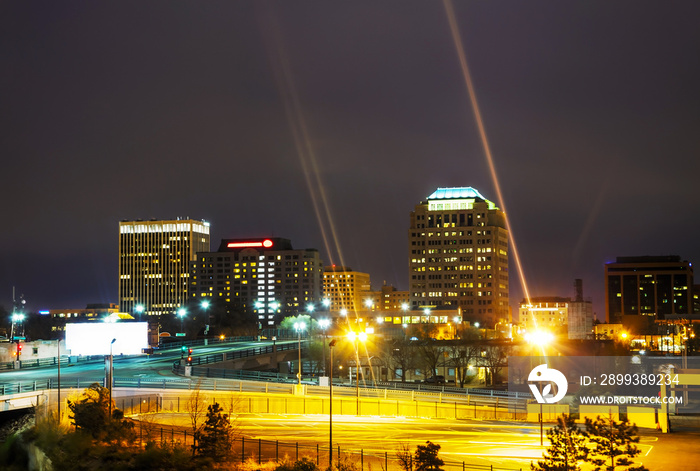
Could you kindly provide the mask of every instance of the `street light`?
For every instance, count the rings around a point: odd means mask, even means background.
[[[57,392],[58,396],[57,397],[58,411],[57,415],[58,419],[57,418],[59,426],[61,422],[61,379],[60,362],[61,358],[60,349],[60,336],[57,340],[57,357],[58,379],[58,388]]]
[[[364,343],[367,339],[367,335],[364,331],[357,333],[351,330],[347,335],[349,340],[354,343],[355,351],[355,358],[356,366],[355,377],[356,387],[356,411],[359,416],[359,370],[360,364],[359,357],[359,353],[358,349],[360,341]]]
[[[332,421],[333,389],[333,349],[338,339],[334,339],[329,343],[330,357],[330,372],[329,393],[330,397],[329,412],[329,470],[332,466],[333,443],[332,438]]]
[[[322,328],[323,332],[323,349],[322,347],[323,374],[325,377],[326,373],[325,350],[326,338],[326,330],[329,326],[330,324],[330,320],[328,319],[321,319],[318,323],[321,328]]]
[[[525,337],[526,341],[530,343],[532,348],[531,354],[533,353],[536,346],[541,346],[543,357],[545,353],[545,347],[555,338],[552,334],[548,332],[538,330],[531,334],[526,334]],[[540,402],[540,411],[539,415],[540,429],[540,446],[543,446],[543,406]],[[539,387],[541,388],[541,383],[539,383]],[[532,356],[531,358],[531,364],[532,362]]]
[[[181,332],[184,333],[184,318],[186,314],[186,310],[184,307],[180,307],[177,311],[177,316],[179,316],[181,321]]]
[[[113,377],[113,345],[117,339],[114,337],[110,343],[109,367],[109,379],[108,383],[109,389],[109,419],[111,422],[112,414],[112,399]]]
[[[306,326],[304,322],[294,322],[294,328],[298,334],[298,357],[299,361],[298,372],[298,384],[301,385],[302,368],[301,359],[301,331],[305,330]]]
[[[210,302],[207,300],[203,300],[200,304],[201,309],[207,314],[207,318],[205,330],[204,329],[205,340],[207,340],[206,338],[208,334],[210,326],[210,320],[209,316],[208,309],[210,306]]]
[[[145,306],[143,304],[139,304],[135,306],[135,311],[138,315],[138,317],[139,321],[140,321],[145,310]]]

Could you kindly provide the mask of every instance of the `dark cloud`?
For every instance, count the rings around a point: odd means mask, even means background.
[[[6,2],[0,5],[0,152],[4,161],[0,189],[4,225],[0,237],[0,302],[8,306],[13,284],[26,295],[32,308],[65,307],[117,300],[117,229],[119,219],[187,216],[211,221],[214,248],[220,238],[272,234],[291,238],[296,247],[318,247],[328,260],[293,131],[303,116],[346,264],[370,273],[376,287],[383,281],[408,289],[406,236],[409,210],[439,186],[474,186],[491,200],[497,200],[441,2],[416,1],[286,2],[223,1],[219,2]],[[695,23],[700,9],[694,2],[484,2],[455,2],[454,6],[509,215],[532,295],[569,295],[578,276],[602,315],[603,264],[618,255],[677,254],[692,261],[699,260],[697,212],[700,196],[697,190],[700,110],[700,31]],[[515,264],[511,265],[512,306],[522,297]],[[285,103],[292,88],[298,96],[299,115],[289,115]],[[280,79],[286,66],[288,82]]]

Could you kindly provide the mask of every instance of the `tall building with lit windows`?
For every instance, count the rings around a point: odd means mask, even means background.
[[[472,187],[439,188],[414,208],[410,215],[410,227],[408,232],[409,286],[411,309],[435,308],[459,309],[464,321],[477,322],[484,326],[491,327],[502,321],[509,322],[508,232],[504,213]]]
[[[332,265],[325,267],[323,277],[323,287],[324,297],[330,301],[330,312],[340,312],[344,310],[348,312],[355,312],[367,309],[365,303],[368,299],[374,303],[374,295],[371,291],[370,274],[356,271],[349,267]]]
[[[321,302],[323,266],[317,249],[294,249],[290,240],[281,238],[252,238],[248,239],[223,239],[217,252],[200,252],[191,264],[191,300],[202,301],[207,300],[224,306],[230,312],[248,313],[256,318],[261,328],[276,324],[285,316],[294,315],[304,310],[309,303]]]
[[[121,312],[135,313],[137,306],[143,306],[143,315],[174,314],[177,308],[186,304],[190,287],[189,278],[189,262],[194,260],[197,252],[209,251],[210,247],[210,228],[207,222],[188,219],[121,221],[119,225],[119,308]]]
[[[605,264],[606,308],[606,317],[609,323],[621,323],[626,326],[640,329],[655,322],[673,318],[675,316],[688,316],[693,314],[693,268],[690,262],[683,260],[678,256],[641,256],[639,257],[617,257],[615,262]]]

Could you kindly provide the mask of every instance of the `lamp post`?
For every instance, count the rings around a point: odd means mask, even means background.
[[[145,312],[145,307],[143,304],[139,304],[134,307],[135,311],[138,315],[138,320],[141,321],[143,313]]]
[[[533,351],[530,353],[534,353],[535,346],[541,346],[543,356],[545,356],[545,347],[553,341],[553,336],[550,332],[537,331],[532,334],[527,334],[525,338],[531,345]],[[543,406],[540,402],[539,424],[540,422],[540,446],[543,446]],[[540,389],[542,386],[540,382]],[[532,356],[531,361],[532,363]]]
[[[332,466],[333,445],[332,434],[332,421],[333,391],[333,348],[338,340],[334,339],[329,343],[330,357],[330,370],[329,393],[330,397],[329,412],[329,468],[333,467]]]
[[[181,323],[181,332],[184,333],[184,318],[186,314],[186,310],[184,307],[180,307],[177,311],[177,315],[180,319]]]
[[[57,367],[58,377],[57,402],[58,408],[57,419],[59,426],[61,422],[61,379],[60,362],[61,358],[60,349],[60,337],[57,340]]]
[[[109,421],[112,417],[112,399],[113,377],[113,345],[117,339],[114,337],[110,343],[109,367],[109,379],[108,383],[109,391]]]
[[[330,320],[328,319],[321,319],[318,323],[321,328],[322,328],[323,332],[323,341],[322,356],[323,374],[325,377],[326,373],[326,361],[325,356],[326,334],[326,330],[330,324]]]
[[[356,391],[356,411],[359,416],[359,370],[360,366],[359,355],[359,349],[358,351],[360,341],[364,342],[368,336],[364,331],[357,333],[351,330],[348,334],[348,338],[354,343],[355,351],[355,355],[356,369],[355,373]]]
[[[306,327],[305,322],[294,322],[294,328],[298,334],[298,359],[299,363],[298,364],[298,384],[301,385],[302,370],[301,355],[301,333]]]
[[[205,345],[208,345],[207,338],[210,326],[210,322],[208,309],[210,306],[210,302],[207,300],[203,300],[200,304],[201,309],[205,312],[207,316],[206,325],[204,330],[205,340]]]

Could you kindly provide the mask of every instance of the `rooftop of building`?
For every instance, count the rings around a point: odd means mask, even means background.
[[[451,188],[438,188],[427,198],[428,200],[441,199],[459,199],[472,198],[486,201],[486,199],[479,192],[479,191],[472,187],[455,187]]]
[[[651,263],[681,263],[681,257],[677,255],[653,256],[646,255],[644,256],[628,256],[616,257],[616,263],[642,263],[646,264]]]

